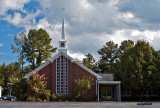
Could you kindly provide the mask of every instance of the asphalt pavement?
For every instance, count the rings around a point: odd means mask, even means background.
[[[0,101],[0,108],[160,108],[160,102],[147,102],[149,103],[143,102],[98,102],[100,103],[96,102],[20,102],[12,101],[14,102],[8,101]]]

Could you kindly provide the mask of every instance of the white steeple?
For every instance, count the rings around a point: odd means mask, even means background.
[[[60,42],[59,40],[59,45],[58,52],[62,52],[67,54],[67,43],[65,35],[64,24],[64,16],[62,19],[62,34]]]
[[[65,40],[65,36],[64,25],[64,16],[62,19],[62,39]]]

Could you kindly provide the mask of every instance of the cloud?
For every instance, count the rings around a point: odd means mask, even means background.
[[[117,5],[120,11],[123,12],[130,12],[134,14],[134,16],[140,19],[141,19],[141,21],[148,24],[152,24],[156,25],[160,23],[160,12],[159,14],[160,6],[159,8],[160,1],[158,0],[147,0],[147,3],[146,0],[139,0],[141,1],[137,0],[119,0],[118,5]]]
[[[1,0],[0,3],[0,15],[4,15],[6,11],[11,10],[23,10],[24,4],[29,3],[30,0]]]
[[[25,28],[26,34],[31,29],[37,29],[42,28],[46,30],[50,35],[52,39],[52,43],[51,43],[54,47],[58,47],[58,42],[61,36],[61,24],[62,12],[61,8],[65,8],[64,14],[65,18],[65,28],[68,44],[69,53],[71,56],[78,57],[78,55],[81,59],[88,53],[90,53],[97,59],[99,56],[97,52],[107,42],[111,40],[119,44],[124,40],[130,39],[136,41],[140,39],[144,39],[148,41],[156,50],[160,49],[159,45],[160,35],[160,17],[159,13],[160,9],[159,4],[159,0],[148,0],[147,2],[144,0],[138,1],[140,0],[80,0],[42,0],[38,1],[40,5],[40,9],[39,7],[36,12],[23,12],[27,15],[23,16],[20,12],[14,12],[13,15],[8,14],[2,19],[7,21],[11,24],[16,26]],[[11,8],[15,10],[18,9],[22,11],[26,11],[23,9],[24,5],[29,2],[28,0],[24,0],[23,3],[17,4],[19,7],[15,8]],[[37,20],[37,17],[40,15],[44,16]],[[10,8],[5,8],[8,9]]]
[[[26,28],[28,26],[33,26],[35,23],[36,25],[35,18],[39,15],[40,11],[38,10],[34,13],[26,13],[26,16],[23,17],[21,14],[22,13],[16,12],[14,12],[13,16],[9,14],[8,14],[2,19],[5,20],[9,23],[18,27],[22,27]]]
[[[0,43],[0,47],[4,45]]]

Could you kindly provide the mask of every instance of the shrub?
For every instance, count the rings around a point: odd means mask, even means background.
[[[82,79],[78,79],[74,81],[77,85],[78,86],[74,89],[73,94],[74,99],[78,101],[81,100],[83,100],[88,90],[90,90],[92,85],[93,85],[93,81],[92,83],[93,79],[92,77],[87,78],[83,77]]]
[[[63,101],[65,99],[64,95],[57,95],[57,99],[55,100],[59,101]]]
[[[44,102],[44,100],[49,101],[50,99],[51,94],[51,90],[45,90],[45,92],[40,94],[39,98],[40,97]]]
[[[71,101],[73,99],[69,96],[66,96],[65,99],[67,101]]]
[[[53,101],[57,100],[55,99],[57,98],[55,94],[52,94],[51,96],[51,100]]]
[[[35,101],[39,102],[43,101],[39,98],[38,97]]]
[[[29,97],[28,96],[27,101],[35,101],[35,97]]]

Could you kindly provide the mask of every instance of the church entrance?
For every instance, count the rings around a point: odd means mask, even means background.
[[[114,97],[114,88],[112,87],[102,87],[101,94],[102,100],[112,100]]]
[[[121,100],[121,95],[120,86],[120,82],[118,81],[99,81],[98,86],[99,90],[98,88],[98,100],[101,101],[116,101],[120,102]]]

